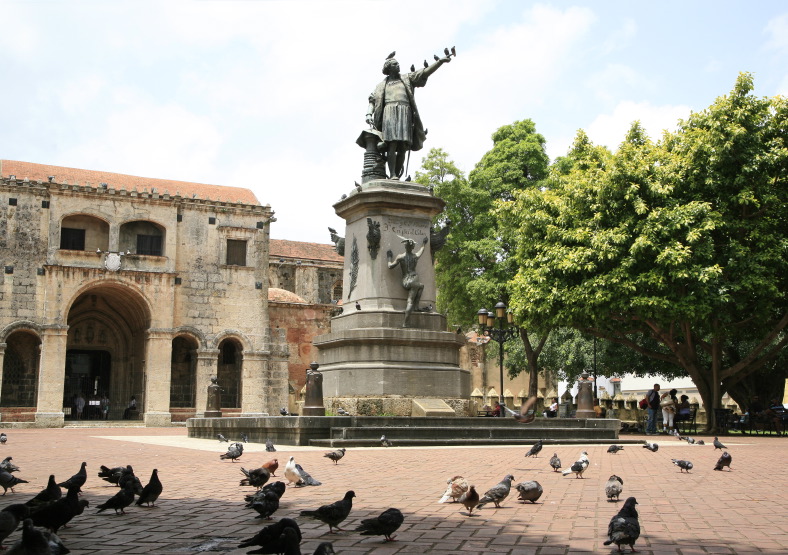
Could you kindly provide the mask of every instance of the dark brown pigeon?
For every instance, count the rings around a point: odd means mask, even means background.
[[[468,516],[472,516],[472,511],[478,504],[480,498],[478,493],[475,489],[475,485],[470,485],[468,491],[461,495],[458,500],[468,511]]]
[[[296,521],[290,518],[282,518],[277,522],[264,527],[256,535],[241,542],[238,547],[243,548],[253,546],[269,547],[271,543],[278,539],[285,528],[291,528],[295,530],[299,542],[301,541],[302,535],[299,527]]]
[[[158,477],[158,473],[157,469],[153,469],[149,482],[142,490],[136,503],[136,505],[141,506],[144,502],[148,507],[155,506],[155,502],[163,491],[163,486]]]
[[[730,465],[732,461],[732,456],[725,450],[717,462],[713,470],[720,471],[726,466],[731,470]]]
[[[401,511],[395,508],[389,508],[377,517],[362,520],[361,524],[354,529],[362,535],[374,536],[375,535],[383,535],[386,542],[394,541],[392,534],[400,527],[404,520],[404,516],[402,515]]]
[[[354,491],[348,490],[343,499],[330,504],[321,506],[316,510],[305,510],[300,513],[303,516],[314,518],[324,523],[329,525],[329,533],[333,533],[333,529],[342,530],[338,525],[347,518],[352,507],[352,500],[355,495]]]
[[[82,462],[81,466],[79,471],[67,480],[58,484],[60,486],[64,488],[69,489],[73,486],[77,486],[79,492],[81,492],[81,488],[85,483],[87,478],[86,467],[86,462]]]
[[[640,534],[640,527],[638,519],[638,513],[635,507],[637,503],[635,497],[629,497],[621,509],[611,520],[608,527],[608,540],[604,542],[604,545],[610,545],[614,543],[618,546],[619,553],[621,550],[621,545],[629,545],[632,551],[635,552],[634,545]]]

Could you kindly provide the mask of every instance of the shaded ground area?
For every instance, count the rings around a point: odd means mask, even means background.
[[[327,450],[279,445],[276,453],[266,453],[263,444],[250,444],[236,464],[218,459],[228,444],[212,440],[188,439],[184,428],[95,428],[87,429],[7,430],[8,442],[0,448],[0,459],[10,456],[21,469],[16,476],[31,481],[0,497],[0,507],[28,500],[45,486],[50,473],[65,481],[86,460],[89,476],[83,495],[92,505],[59,535],[73,554],[152,553],[245,553],[247,549],[235,549],[239,541],[256,533],[264,524],[242,501],[253,488],[239,487],[240,467],[253,468],[276,456],[280,462],[279,477],[291,454],[323,486],[287,489],[275,518],[297,516],[299,511],[339,500],[349,488],[357,492],[353,510],[342,528],[350,531],[362,520],[395,506],[406,515],[394,544],[348,531],[329,536],[326,524],[298,518],[304,537],[302,552],[310,554],[320,541],[332,540],[337,553],[369,554],[374,553],[497,553],[518,554],[611,553],[617,550],[602,546],[610,518],[628,495],[637,497],[643,535],[635,547],[648,554],[745,553],[788,553],[788,478],[785,471],[788,454],[788,437],[722,437],[733,457],[732,471],[716,472],[712,469],[721,452],[711,446],[711,437],[695,436],[708,444],[696,447],[666,436],[648,437],[661,445],[656,454],[632,444],[616,455],[606,453],[607,446],[546,446],[536,459],[523,457],[528,447],[390,448],[350,449],[337,466],[322,454]],[[497,510],[491,504],[469,519],[459,504],[437,504],[449,477],[462,474],[482,492],[510,473],[519,481],[538,480],[545,490],[538,504],[520,504],[512,494]],[[125,516],[107,512],[96,514],[95,507],[118,490],[96,476],[100,466],[132,465],[144,484],[156,467],[165,489],[155,508],[129,507]],[[591,462],[583,480],[552,472],[547,460],[556,451],[566,467],[585,449]],[[624,478],[624,490],[621,503],[608,503],[603,486],[612,473]],[[694,469],[686,475],[670,462],[673,457],[693,461]],[[7,546],[22,535],[18,530],[5,542]]]

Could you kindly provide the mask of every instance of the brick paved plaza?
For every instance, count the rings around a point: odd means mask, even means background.
[[[7,429],[8,443],[0,448],[0,457],[10,456],[21,469],[16,476],[31,481],[2,496],[1,506],[26,501],[43,488],[52,472],[60,482],[75,473],[82,461],[88,462],[88,480],[83,493],[92,505],[59,534],[73,554],[148,553],[184,554],[205,552],[244,553],[249,549],[236,549],[238,541],[256,533],[264,523],[242,501],[252,488],[239,487],[240,467],[253,468],[275,456],[280,460],[279,477],[290,455],[324,485],[318,487],[288,488],[275,517],[296,517],[301,509],[314,508],[340,499],[348,488],[357,492],[353,510],[343,527],[351,531],[361,520],[395,506],[406,516],[393,544],[348,531],[330,535],[322,523],[298,518],[304,537],[302,552],[310,555],[320,541],[332,540],[337,553],[501,553],[518,554],[611,553],[617,551],[603,545],[609,520],[628,495],[638,498],[642,535],[635,548],[646,554],[747,553],[788,553],[788,475],[788,437],[722,437],[733,457],[732,472],[711,470],[719,456],[705,436],[707,446],[692,446],[664,435],[656,438],[661,447],[655,454],[634,444],[615,455],[606,453],[606,446],[546,446],[537,458],[523,458],[528,447],[390,448],[350,449],[337,466],[322,455],[327,450],[279,445],[277,454],[266,453],[262,444],[248,444],[239,462],[219,461],[227,446],[211,440],[187,439],[185,428],[76,428],[72,429]],[[517,503],[515,492],[497,510],[491,504],[469,519],[459,504],[437,504],[448,477],[461,473],[482,493],[510,472],[518,481],[538,480],[545,490],[537,505]],[[155,508],[130,507],[125,516],[106,511],[97,515],[95,507],[118,490],[96,476],[100,466],[132,465],[144,484],[156,467],[165,489]],[[547,461],[555,450],[566,466],[576,459],[582,449],[588,452],[591,464],[582,480],[552,472]],[[621,504],[607,503],[603,484],[613,472],[625,480]],[[680,473],[670,458],[685,458],[695,464],[691,474]],[[4,543],[8,545],[21,536],[18,530]]]

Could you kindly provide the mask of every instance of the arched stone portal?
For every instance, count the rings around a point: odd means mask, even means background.
[[[0,343],[0,350],[5,350],[2,358],[2,385],[0,389],[0,406],[4,420],[27,421],[32,420],[35,410],[37,395],[37,388],[41,340],[33,330],[22,329],[11,332],[5,339],[5,343]]]
[[[242,380],[243,352],[241,344],[235,339],[228,338],[221,341],[219,345],[219,356],[217,372],[218,382],[222,389],[221,398],[221,408],[241,408],[242,404],[241,394]]]

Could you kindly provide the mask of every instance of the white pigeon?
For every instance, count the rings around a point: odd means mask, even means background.
[[[439,501],[439,503],[444,503],[451,499],[455,503],[469,489],[469,485],[467,481],[464,477],[458,475],[451,478],[447,479],[447,489]]]
[[[284,472],[284,476],[288,481],[288,485],[293,484],[298,484],[302,482],[302,478],[300,473],[297,468],[295,463],[294,456],[290,456],[285,468]]]
[[[562,474],[565,476],[571,473],[575,473],[576,478],[582,478],[582,475],[589,465],[589,461],[586,450],[581,453],[581,454],[579,459],[571,465],[571,467],[562,471]]]

